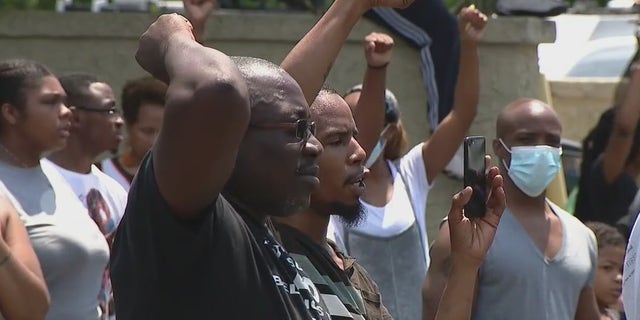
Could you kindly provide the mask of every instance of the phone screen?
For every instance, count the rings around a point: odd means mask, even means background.
[[[485,138],[481,136],[471,136],[464,139],[464,187],[470,186],[473,190],[472,197],[465,207],[465,215],[470,218],[484,217],[486,210],[487,190],[485,173],[486,169],[485,156],[486,152],[485,147]]]

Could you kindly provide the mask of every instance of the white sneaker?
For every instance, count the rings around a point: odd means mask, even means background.
[[[542,17],[555,16],[566,12],[568,7],[566,2],[562,0],[498,0],[496,4],[496,10],[498,14],[503,15],[537,16]]]

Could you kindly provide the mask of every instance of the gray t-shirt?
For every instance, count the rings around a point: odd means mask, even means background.
[[[595,237],[591,231],[578,220],[557,206],[550,204],[562,224],[563,237],[561,249],[553,259],[547,259],[535,244],[523,227],[508,209],[505,210],[492,245],[479,272],[479,285],[475,311],[472,320],[514,320],[551,320],[574,319],[581,290],[585,287],[592,285],[597,267],[597,245]]]
[[[16,208],[27,230],[31,243],[38,258],[50,293],[51,303],[46,319],[51,320],[83,320],[98,319],[98,295],[100,291],[102,276],[109,258],[109,250],[106,240],[70,187],[58,172],[51,165],[41,161],[41,166],[26,169],[10,166],[0,160],[0,194],[6,195]]]

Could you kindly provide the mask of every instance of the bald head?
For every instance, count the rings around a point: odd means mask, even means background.
[[[252,108],[261,104],[274,104],[275,101],[284,100],[286,96],[282,87],[295,81],[286,71],[279,66],[266,60],[252,57],[230,57],[236,64],[247,84],[249,91]]]
[[[337,91],[331,88],[323,87],[319,92],[314,101],[310,107],[310,111],[314,114],[320,114],[324,112],[328,108],[333,108],[336,101],[344,101],[344,100]]]
[[[558,117],[555,111],[548,105],[541,101],[533,99],[521,99],[513,102],[508,105],[502,110],[498,116],[496,126],[496,137],[501,138],[512,134],[518,129],[527,129],[530,125],[539,124],[550,129],[556,127],[561,131],[561,125]]]
[[[338,92],[332,89],[323,88],[318,95],[310,107],[310,113],[313,120],[316,123],[318,132],[317,135],[321,142],[323,141],[325,129],[335,129],[336,126],[341,128],[342,131],[347,132],[355,131],[355,124],[351,110],[348,105]]]
[[[250,105],[252,109],[252,120],[269,121],[282,120],[282,114],[289,114],[298,118],[307,117],[303,115],[308,112],[308,107],[303,93],[297,82],[283,69],[279,66],[266,60],[252,57],[230,57],[235,62],[247,85],[250,98]]]

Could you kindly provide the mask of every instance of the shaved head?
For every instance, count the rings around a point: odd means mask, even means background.
[[[502,110],[498,116],[496,126],[496,137],[501,138],[512,133],[518,128],[522,128],[526,123],[540,121],[540,120],[561,126],[557,114],[550,106],[543,102],[535,99],[521,99],[513,102],[508,105]]]
[[[269,61],[252,57],[231,57],[236,64],[247,84],[250,96],[250,104],[251,108],[261,105],[272,105],[277,101],[283,100],[286,98],[283,90],[277,90],[287,82],[293,80],[281,67]]]
[[[562,140],[562,127],[558,117],[554,110],[544,102],[533,99],[520,99],[506,106],[499,114],[496,126],[496,137],[493,141],[493,150],[499,160],[500,169],[509,173],[505,176],[505,192],[518,192],[531,198],[544,197],[544,192],[556,175],[560,166],[559,154]],[[522,153],[515,151],[533,150],[526,147],[537,147],[544,146],[551,148],[536,148],[536,154]],[[515,170],[513,170],[514,160],[511,156],[515,156]],[[514,147],[524,147],[521,149],[514,149]],[[536,165],[531,165],[534,160]]]
[[[312,115],[321,115],[328,111],[328,109],[334,109],[336,104],[340,101],[345,101],[338,92],[330,88],[325,87],[320,90],[313,103],[311,104],[310,109]],[[322,120],[321,118],[319,119],[314,119],[315,122]],[[349,113],[351,116],[351,112],[349,109]]]
[[[277,113],[283,113],[292,104],[298,106],[297,113],[292,114],[300,119],[302,113],[307,113],[308,107],[302,91],[297,82],[286,71],[276,64],[263,59],[251,57],[234,56],[230,58],[235,62],[247,85],[250,98],[251,115],[252,121],[274,121],[278,119]]]

